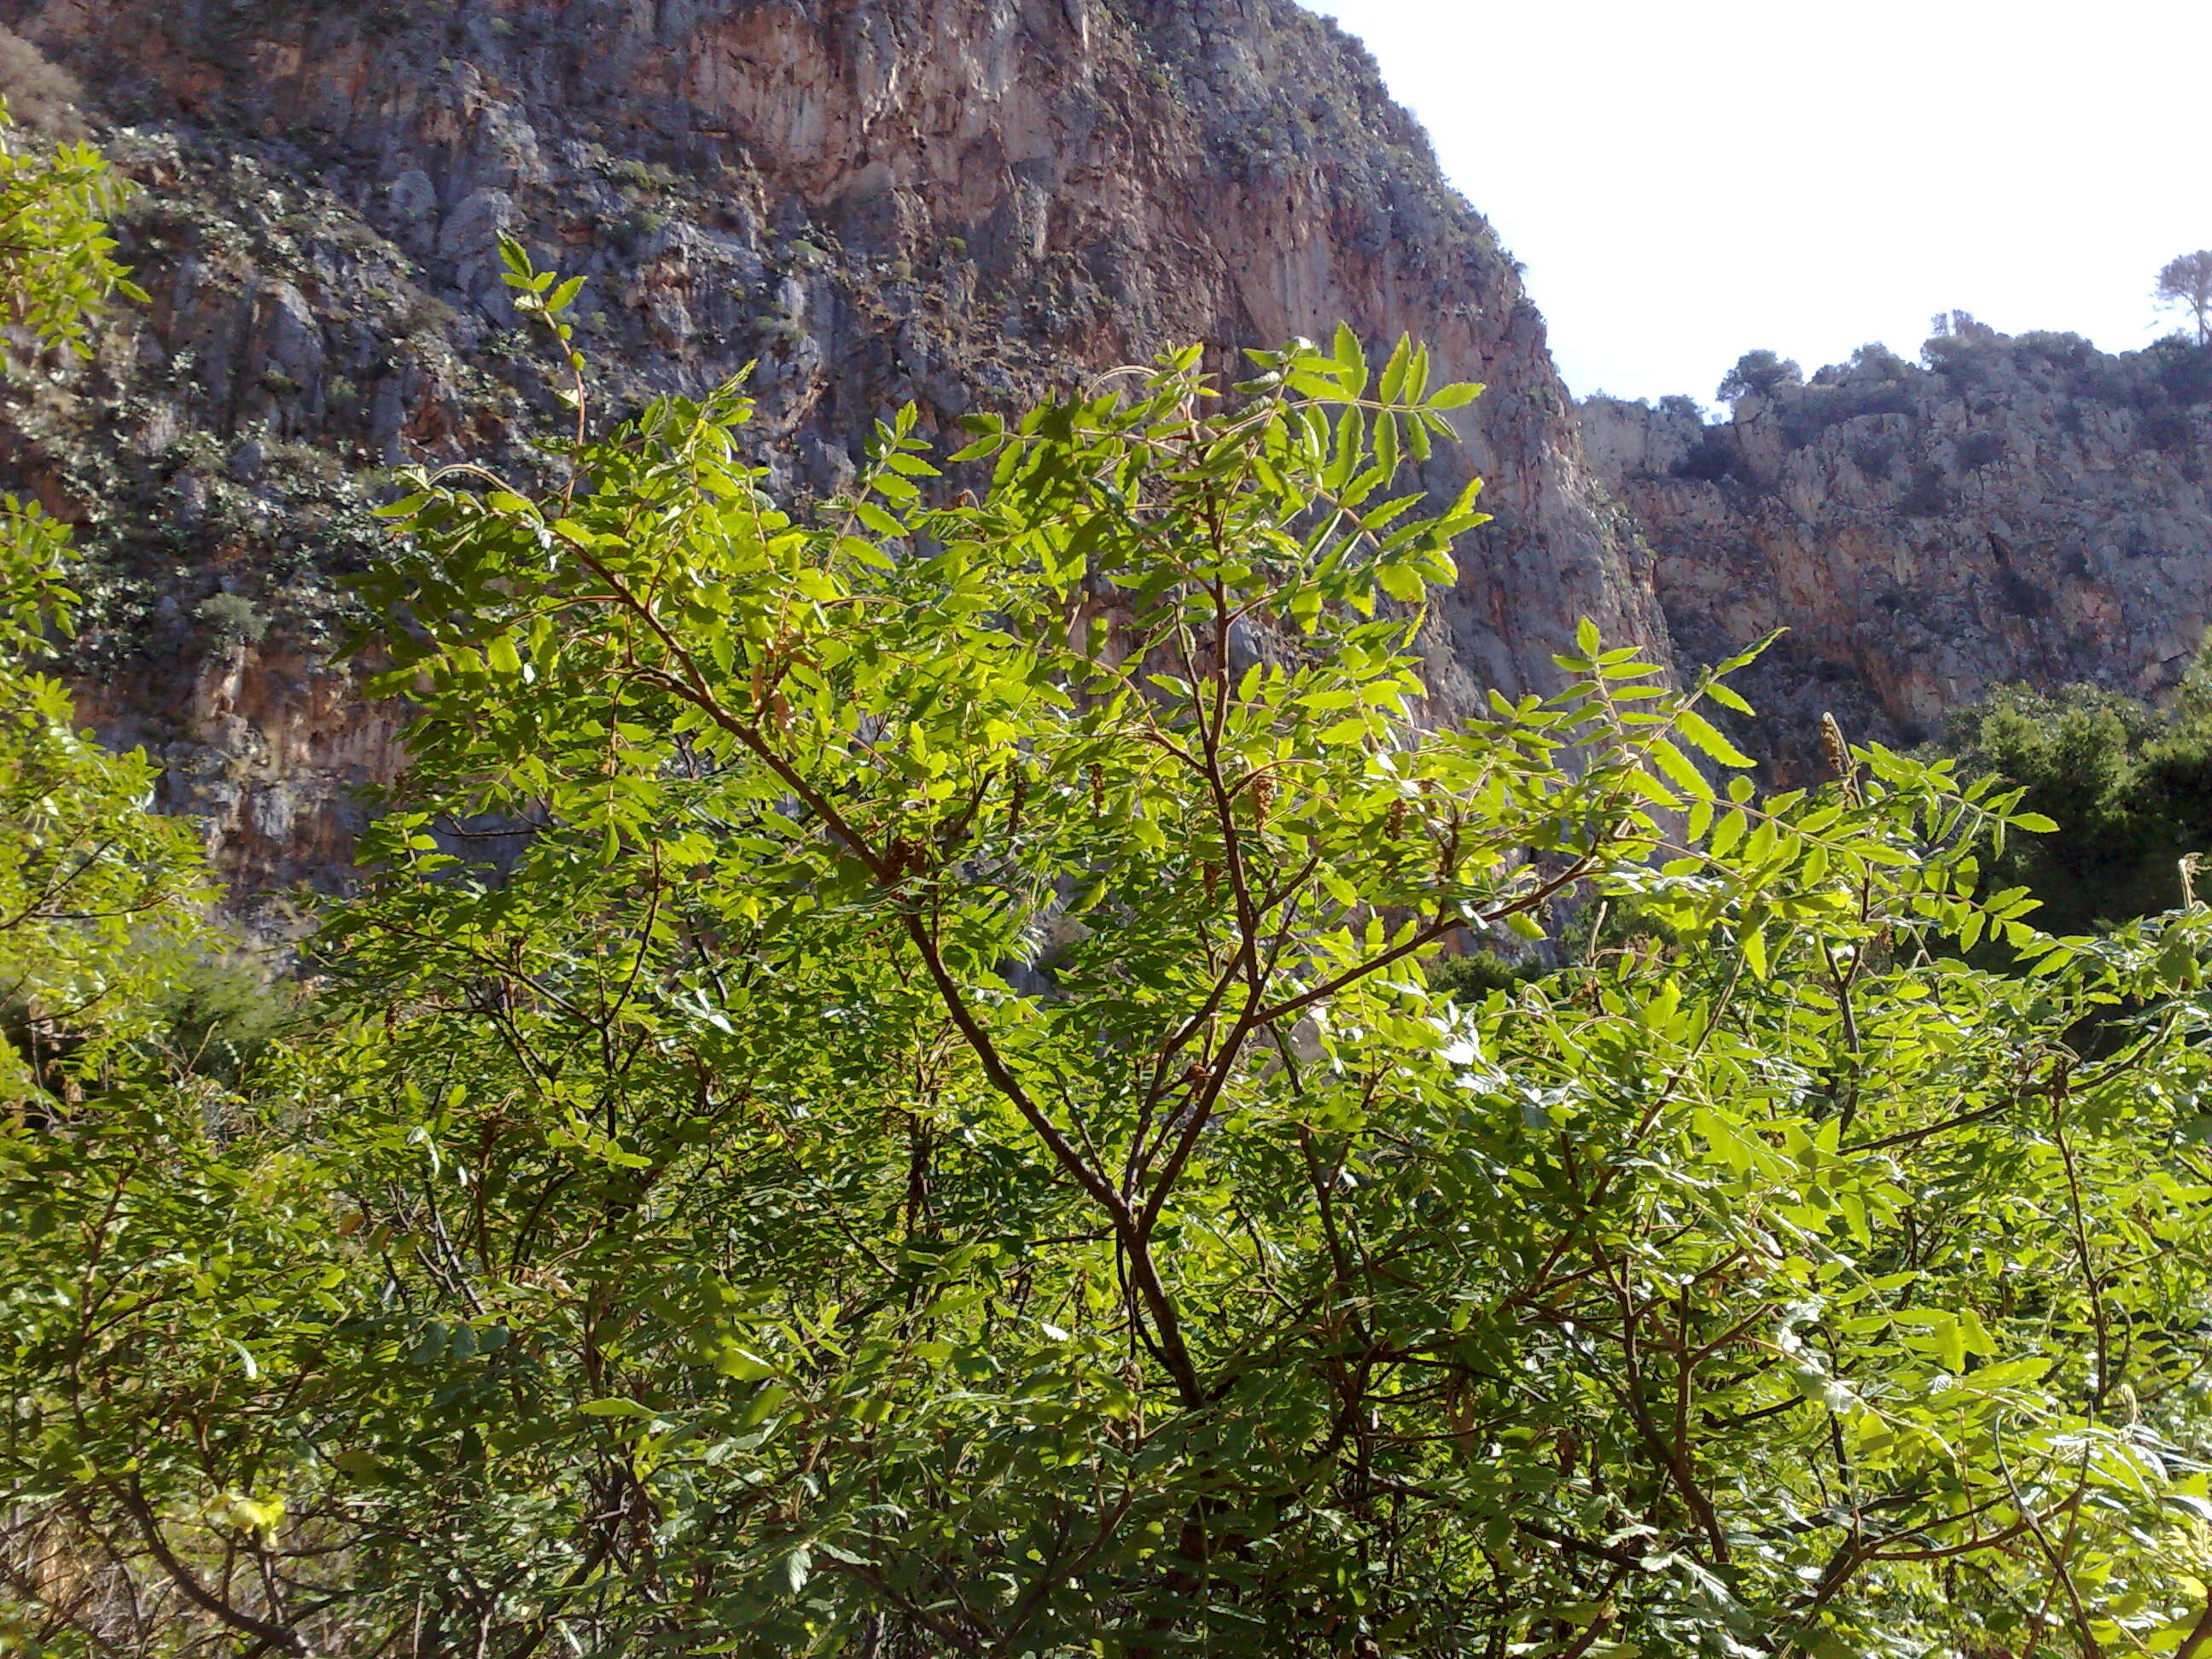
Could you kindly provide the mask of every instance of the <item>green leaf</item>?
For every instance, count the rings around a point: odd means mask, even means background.
[[[1364,352],[1357,335],[1347,324],[1340,323],[1334,337],[1334,354],[1340,384],[1347,395],[1356,398],[1364,396],[1368,386],[1369,374]]]
[[[1662,738],[1652,741],[1650,750],[1651,758],[1665,775],[1695,799],[1712,799],[1714,793],[1711,783],[1687,758],[1670,742]]]
[[[878,570],[888,571],[896,569],[896,562],[871,543],[857,537],[842,536],[836,538],[835,546],[837,551],[845,556]]]
[[[1722,733],[1692,709],[1682,708],[1675,715],[1675,726],[1681,734],[1709,757],[1723,764],[1740,768],[1750,768],[1757,763],[1744,755]]]
[[[1739,943],[1746,963],[1756,980],[1763,981],[1768,977],[1770,968],[1765,940],[1762,931],[1756,925],[1744,930],[1740,938]]]
[[[908,533],[903,525],[889,513],[872,502],[862,501],[854,503],[852,511],[861,523],[878,535],[896,539],[903,539]]]
[[[777,1374],[775,1367],[755,1354],[732,1342],[725,1341],[715,1349],[714,1368],[721,1375],[740,1382],[750,1382],[763,1381]]]
[[[1377,566],[1376,571],[1376,580],[1385,592],[1394,599],[1409,604],[1419,603],[1425,597],[1425,585],[1417,573],[1405,564],[1384,563]]]
[[[659,1415],[653,1409],[629,1400],[618,1397],[605,1397],[585,1402],[579,1408],[584,1415],[603,1418],[649,1419]]]
[[[1378,396],[1382,403],[1393,404],[1399,403],[1406,388],[1414,352],[1413,343],[1409,336],[1401,334],[1388,361],[1380,384]]]

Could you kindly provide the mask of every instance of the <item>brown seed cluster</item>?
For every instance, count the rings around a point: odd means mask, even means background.
[[[895,885],[927,872],[931,864],[928,842],[902,836],[894,841],[885,855],[885,884]]]
[[[1850,777],[1854,769],[1840,726],[1832,712],[1824,712],[1820,721],[1820,741],[1824,755],[1834,775],[1840,780]]]
[[[1272,774],[1262,772],[1253,777],[1250,786],[1255,829],[1267,830],[1274,795],[1274,781]]]
[[[797,632],[787,627],[780,631],[762,658],[757,658],[751,665],[750,677],[753,703],[757,711],[765,710],[781,729],[788,730],[792,719],[791,706],[780,687],[793,664],[813,665],[813,659],[800,647]]]

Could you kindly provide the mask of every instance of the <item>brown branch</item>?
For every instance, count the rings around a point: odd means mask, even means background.
[[[161,1524],[133,1477],[128,1485],[115,1488],[118,1497],[132,1516],[152,1556],[178,1588],[192,1602],[230,1628],[254,1637],[300,1659],[307,1659],[310,1650],[306,1642],[288,1627],[238,1610],[209,1591],[170,1548],[161,1531]]]
[[[1595,853],[1583,854],[1559,875],[1516,899],[1480,914],[1471,921],[1458,916],[1439,917],[1400,944],[1312,988],[1259,1012],[1255,1024],[1270,1024],[1320,1001],[1462,927],[1490,925],[1516,915],[1525,915],[1537,908],[1588,873],[1596,860]]]
[[[2212,1641],[2212,1600],[2208,1600],[2206,1609],[2185,1637],[2173,1656],[2173,1659],[2195,1659],[2209,1641]]]
[[[2096,1382],[2091,1395],[2092,1413],[2100,1412],[2112,1384],[2108,1320],[2084,1222],[2082,1197],[2075,1158],[2064,1129],[2063,1115],[2069,1098],[2063,1066],[2055,1074],[2051,1089],[2054,1138],[2062,1158],[2069,1198],[2072,1236],[2085,1288],[2090,1302],[2096,1345]]]

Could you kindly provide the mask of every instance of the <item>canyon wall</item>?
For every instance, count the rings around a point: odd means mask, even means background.
[[[2177,680],[2201,646],[2212,602],[2212,351],[2177,338],[2127,356],[2106,355],[2071,334],[2002,335],[1966,320],[1928,343],[1921,366],[1875,347],[1802,383],[1790,375],[1738,398],[1730,417],[1711,422],[1686,398],[1645,404],[1592,398],[1581,408],[1587,448],[1607,489],[1648,540],[1672,637],[1685,661],[1713,661],[1780,627],[1789,630],[1741,684],[1762,714],[1750,741],[1798,779],[1812,772],[1820,713],[1830,708],[1853,735],[1909,744],[1939,734],[1945,714],[1995,684],[2091,682],[2152,697]]]
[[[1464,414],[1465,451],[1437,455],[1425,482],[1448,491],[1479,471],[1495,521],[1469,538],[1427,642],[1443,709],[1468,706],[1486,687],[1539,684],[1579,616],[1663,651],[1648,559],[1592,478],[1537,315],[1485,221],[1443,184],[1419,127],[1389,100],[1364,49],[1288,0],[403,0],[331,6],[283,0],[0,0],[0,19],[79,79],[94,132],[147,191],[122,230],[151,306],[116,314],[90,367],[43,375],[0,419],[0,471],[73,520],[93,563],[92,625],[69,665],[100,730],[165,762],[173,806],[203,815],[222,867],[247,891],[342,882],[362,784],[388,778],[400,761],[395,711],[366,705],[332,648],[349,619],[344,576],[378,552],[370,507],[394,465],[469,459],[526,469],[526,436],[556,418],[552,389],[499,283],[495,238],[511,232],[544,264],[587,275],[580,318],[602,410],[709,386],[755,362],[764,460],[786,489],[836,488],[874,422],[910,400],[938,433],[973,407],[1005,408],[1190,340],[1226,349],[1352,325],[1376,343],[1409,331],[1435,348],[1441,374],[1490,386]]]

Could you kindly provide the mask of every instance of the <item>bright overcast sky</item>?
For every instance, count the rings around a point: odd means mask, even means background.
[[[1875,339],[1913,356],[1937,311],[1962,308],[2003,331],[2072,330],[2112,350],[2135,349],[2176,325],[2154,313],[2149,297],[2157,269],[2176,253],[2212,245],[2212,128],[2205,121],[2212,0],[2102,0],[2091,6],[1991,0],[1307,0],[1368,43],[1395,94],[1430,128],[1444,169],[1522,260],[1571,387],[1649,398],[1679,391],[1710,403],[1720,377],[1745,349],[1767,346],[1814,368]]]

